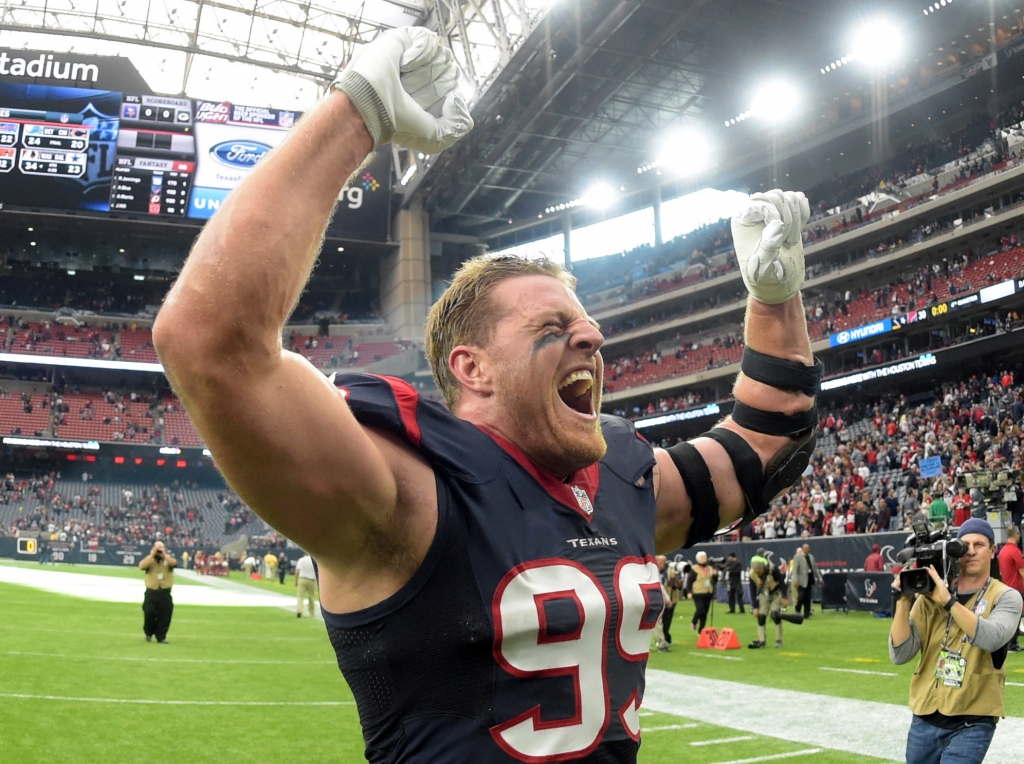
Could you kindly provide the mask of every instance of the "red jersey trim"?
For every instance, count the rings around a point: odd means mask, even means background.
[[[417,449],[420,445],[422,434],[417,420],[418,392],[407,382],[399,378],[381,375],[374,375],[386,382],[391,388],[396,400],[407,438]]]
[[[564,481],[552,473],[537,466],[516,446],[483,426],[476,426],[491,437],[499,446],[536,479],[548,494],[555,500],[578,513],[589,522],[592,518],[596,495],[599,487],[600,471],[599,463],[595,463],[574,473],[568,481]],[[584,508],[583,500],[574,493],[574,488],[582,489],[589,501],[590,512]]]

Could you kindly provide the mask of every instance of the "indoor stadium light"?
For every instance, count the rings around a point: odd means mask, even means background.
[[[875,68],[887,66],[899,59],[904,53],[905,43],[902,31],[891,19],[880,17],[867,21],[855,28],[851,35],[849,49],[852,55],[850,57]]]
[[[583,195],[579,200],[585,205],[600,209],[604,209],[611,205],[615,200],[616,194],[612,187],[604,183],[594,183]]]
[[[697,130],[690,128],[684,128],[668,135],[663,141],[655,165],[681,175],[692,175],[702,172],[711,164],[712,147],[706,135]]]
[[[759,85],[755,91],[749,111],[744,114],[750,115],[773,122],[785,121],[795,115],[799,107],[800,98],[795,88],[789,83],[783,80],[770,80]]]

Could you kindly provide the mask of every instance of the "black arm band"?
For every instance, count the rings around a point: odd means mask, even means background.
[[[817,359],[812,367],[799,362],[763,354],[746,347],[743,352],[741,363],[741,370],[747,377],[772,387],[788,391],[800,392],[810,396],[816,395],[819,390],[820,381],[823,371],[823,363]]]
[[[691,514],[692,522],[684,548],[690,548],[696,544],[713,538],[720,524],[719,503],[714,487],[710,471],[704,459],[696,448],[688,442],[682,442],[666,450],[679,472],[691,502]]]
[[[732,420],[743,427],[764,434],[781,436],[786,435],[791,436],[817,426],[817,407],[791,415],[787,415],[780,412],[771,412],[753,408],[737,400],[732,411]]]
[[[747,522],[767,511],[769,502],[763,498],[765,482],[764,470],[759,456],[743,437],[728,429],[717,427],[702,435],[716,441],[724,448],[733,464],[739,484],[746,498],[747,510],[743,520]]]

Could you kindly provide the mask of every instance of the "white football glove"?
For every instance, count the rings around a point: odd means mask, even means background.
[[[464,100],[456,89],[461,72],[450,50],[444,46],[436,33],[421,27],[404,27],[383,32],[370,43],[360,47],[332,85],[347,94],[363,118],[375,147],[389,141],[423,153],[436,154],[453,144],[468,133],[474,124]]]
[[[743,280],[752,297],[764,304],[782,304],[798,292],[804,281],[804,258],[801,234],[810,217],[809,204],[802,192],[785,192],[776,189],[768,192],[752,194],[748,205],[733,216],[731,223],[734,244]]]

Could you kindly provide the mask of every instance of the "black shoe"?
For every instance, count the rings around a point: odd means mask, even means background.
[[[759,640],[755,640],[748,645],[748,649],[756,649],[765,647],[765,643]]]
[[[152,640],[152,635],[146,635],[146,640],[147,642],[151,642]]]
[[[158,639],[157,642],[161,644],[169,644],[169,642],[166,638],[164,639]]]
[[[1007,647],[1008,652],[1020,652],[1024,651],[1024,649],[1018,644],[1012,644]]]
[[[302,614],[301,613],[297,613],[296,616],[297,618],[301,618],[302,616]]]
[[[731,609],[727,611],[730,614],[734,614],[736,611],[732,609]]]

